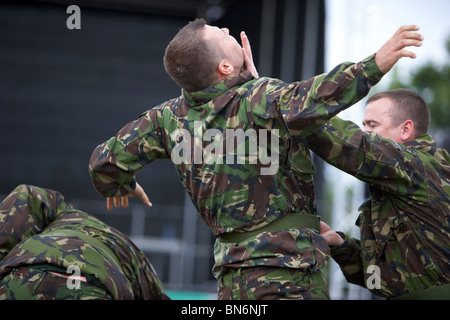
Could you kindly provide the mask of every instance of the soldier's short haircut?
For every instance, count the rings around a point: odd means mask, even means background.
[[[221,58],[216,45],[207,42],[204,36],[204,32],[206,23],[205,19],[197,19],[190,22],[178,32],[166,48],[164,58],[164,66],[166,71],[177,84],[188,92],[199,91],[216,83],[218,76],[216,71]]]
[[[426,103],[421,96],[412,90],[406,89],[396,89],[377,93],[375,94],[368,99],[367,104],[382,98],[388,98],[393,102],[393,106],[390,109],[391,125],[395,127],[407,120],[411,120],[414,124],[415,134],[417,136],[428,132],[431,117],[428,105]]]

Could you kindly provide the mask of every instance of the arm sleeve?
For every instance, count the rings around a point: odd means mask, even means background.
[[[135,174],[144,166],[150,163],[154,160],[168,157],[164,145],[161,131],[157,125],[157,110],[150,110],[139,118],[127,124],[118,132],[116,136],[101,144],[94,150],[91,156],[89,164],[89,170],[92,182],[96,190],[101,194],[106,197],[126,195],[134,190],[136,185]]]
[[[332,257],[340,267],[347,281],[350,283],[366,287],[364,280],[364,273],[362,261],[360,253],[361,251],[359,240],[353,239],[355,238],[350,238],[342,233],[338,232],[345,241],[340,246],[331,248],[330,253]]]
[[[416,155],[410,152],[403,146],[382,137],[374,133],[367,133],[361,130],[357,125],[350,121],[344,121],[336,116],[323,126],[307,139],[309,148],[328,163],[354,176],[364,182],[388,192],[399,195],[406,195],[418,201],[426,202],[427,196],[427,185],[421,162]]]
[[[358,63],[343,63],[334,68],[331,72],[313,77],[309,80],[287,84],[275,79],[268,81],[263,88],[267,101],[256,99],[258,103],[253,105],[253,112],[260,115],[261,120],[263,126],[264,120],[281,117],[290,135],[298,137],[305,137],[312,133],[335,115],[359,101],[367,95],[371,87],[378,83],[384,75],[374,61],[375,54]]]

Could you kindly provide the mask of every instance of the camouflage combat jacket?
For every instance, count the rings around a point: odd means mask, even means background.
[[[365,182],[369,185],[370,199],[359,207],[360,215],[356,223],[360,228],[360,240],[351,239],[346,235],[344,245],[331,250],[332,257],[337,261],[348,281],[369,288],[375,294],[388,298],[400,296],[410,292],[450,282],[450,157],[446,150],[438,149],[430,134],[421,135],[414,140],[401,145],[373,133],[365,133],[355,124],[336,117],[307,139],[311,150],[331,164]],[[382,279],[375,279],[375,271]]]
[[[301,82],[285,83],[279,80],[265,77],[254,79],[248,71],[197,92],[182,91],[182,95],[151,109],[119,131],[116,136],[98,146],[91,156],[89,168],[93,183],[98,192],[105,196],[117,196],[129,193],[135,188],[135,174],[146,165],[157,159],[172,159],[181,180],[199,214],[217,238],[223,233],[232,231],[243,232],[258,229],[291,212],[316,214],[315,200],[312,176],[314,172],[305,138],[337,113],[357,102],[367,94],[371,86],[377,83],[383,75],[378,68],[373,55],[359,63],[342,63],[330,72]],[[216,267],[225,265],[236,267],[262,264],[298,268],[322,266],[328,254],[328,248],[322,237],[292,225],[292,230],[281,232],[267,232],[238,245],[216,241],[215,252]],[[207,150],[223,146],[224,153],[217,152],[215,162],[207,161],[194,149]],[[271,165],[249,151],[255,144],[261,150],[263,146],[269,156],[277,155]],[[179,151],[179,133],[190,133],[182,137],[190,148],[187,153],[190,161],[176,161],[186,155]],[[239,130],[246,136],[242,139],[235,133]],[[262,174],[263,169],[272,170],[270,174]],[[226,149],[234,143],[234,150]],[[273,147],[274,138],[279,144]]]
[[[93,284],[103,289],[113,300],[148,299],[168,299],[153,267],[143,253],[120,231],[105,224],[90,214],[75,209],[64,201],[64,197],[59,192],[28,185],[19,185],[0,205],[0,280],[10,273],[13,269],[21,266],[38,267],[42,270],[54,271],[58,270],[67,275],[75,274],[77,267],[78,275],[83,275],[93,280]]]

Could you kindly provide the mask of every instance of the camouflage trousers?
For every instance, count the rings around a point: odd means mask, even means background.
[[[229,269],[224,275],[219,278],[218,299],[221,300],[330,300],[327,282],[321,271],[312,271],[308,269],[296,269],[258,266],[249,268]]]
[[[78,281],[79,286],[76,287],[68,285],[68,279],[64,277],[46,271],[33,269],[26,266],[22,266],[14,269],[0,281],[0,300],[110,300],[112,297],[100,288],[87,282],[83,281]]]

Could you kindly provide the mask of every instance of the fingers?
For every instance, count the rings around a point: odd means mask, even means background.
[[[121,198],[122,206],[123,208],[127,208],[128,206],[128,196],[122,196]]]
[[[242,46],[250,57],[252,57],[252,53],[250,43],[246,34],[243,30],[240,35],[241,35],[241,38]]]
[[[406,25],[399,28],[395,34],[389,39],[377,53],[375,57],[375,60],[379,68],[383,73],[387,73],[398,61],[400,59],[404,57],[408,57],[414,59],[416,58],[416,54],[409,50],[404,49],[410,47],[418,47],[422,46],[423,36],[415,31],[419,31],[419,27],[415,25]]]
[[[144,190],[143,189],[139,184],[140,183],[136,183],[136,187],[134,191],[133,190],[132,195],[138,197],[146,206],[151,207],[152,207],[152,203],[150,202],[148,197]]]
[[[419,26],[415,25],[403,25],[397,30],[396,34],[399,34],[403,32],[408,32],[417,31],[421,28]]]
[[[417,56],[414,52],[406,50],[402,50],[398,52],[399,56],[402,57],[407,57],[413,59],[415,59]]]
[[[416,26],[404,26],[400,27],[396,34],[393,38],[397,41],[395,43],[397,46],[396,50],[400,50],[406,47],[413,46],[418,47],[422,46],[423,36],[416,32],[412,32],[414,31],[418,31],[420,27]]]
[[[242,50],[244,58],[245,68],[252,73],[253,77],[257,78],[260,76],[259,75],[256,68],[254,64],[251,48],[250,43],[247,36],[243,30],[240,35],[241,35],[242,46]]]
[[[152,207],[152,203],[150,202],[148,197],[147,195],[141,186],[137,183],[136,182],[136,186],[135,190],[128,194],[123,196],[112,197],[108,197],[107,200],[107,209],[112,211],[113,207],[118,208],[120,207],[127,208],[129,204],[129,202],[128,198],[131,197],[136,197],[140,199],[146,206],[151,207]]]
[[[116,208],[120,207],[120,197],[114,197],[113,199],[114,205]]]
[[[254,65],[251,55],[250,56],[245,48],[242,48],[243,55],[244,57],[245,69],[251,72],[253,76],[253,77],[258,78],[259,76],[255,66]]]
[[[107,200],[107,209],[112,211],[113,207],[118,208],[120,207],[127,208],[129,203],[128,200],[128,195],[124,195],[126,196],[108,197]]]
[[[148,196],[144,193],[138,195],[139,198],[144,204],[145,205],[149,207],[152,207],[152,203],[149,200]]]
[[[322,233],[328,231],[330,229],[331,229],[325,222],[321,221],[320,222],[320,233]]]
[[[403,31],[398,37],[395,49],[397,50],[401,50],[406,47],[418,47],[422,46],[423,37],[421,34],[414,32],[407,31]]]
[[[113,197],[108,197],[107,200],[107,208],[108,210],[112,210],[113,208]]]

